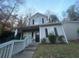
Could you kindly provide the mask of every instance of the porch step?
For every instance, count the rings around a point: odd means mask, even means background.
[[[33,43],[28,46],[30,47],[35,47],[39,44],[37,43]]]
[[[33,55],[37,47],[37,46],[38,45],[34,44],[32,45],[31,45],[25,48],[24,50],[17,54],[11,57],[14,58],[32,58]]]
[[[34,53],[34,51],[28,51],[24,50],[24,51],[13,56],[11,57],[14,58],[32,58],[32,57]]]
[[[28,47],[24,49],[27,51],[35,51],[36,49],[36,47]]]

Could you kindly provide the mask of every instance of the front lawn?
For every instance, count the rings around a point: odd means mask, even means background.
[[[58,57],[63,58],[75,58],[79,57],[79,44],[77,43],[71,43],[67,44],[42,44],[38,45],[37,49],[34,55],[32,56],[35,58],[60,58]]]

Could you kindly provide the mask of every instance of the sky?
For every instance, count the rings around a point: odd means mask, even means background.
[[[58,16],[61,19],[62,18],[62,15],[64,11],[66,11],[70,6],[76,3],[77,0],[26,0],[26,2],[25,2],[24,6],[21,8],[21,11],[20,11],[22,14],[23,12],[26,13],[25,10],[29,8],[35,9],[37,12],[44,13],[46,12],[46,10],[49,10],[51,11]],[[24,11],[22,12],[22,11]]]

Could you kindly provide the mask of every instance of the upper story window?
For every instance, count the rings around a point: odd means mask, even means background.
[[[42,18],[42,23],[44,23],[44,18]]]
[[[53,20],[52,18],[52,22],[55,22]]]
[[[33,25],[34,23],[34,18],[32,21]]]

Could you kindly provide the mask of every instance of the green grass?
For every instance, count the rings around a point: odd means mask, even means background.
[[[35,58],[78,58],[79,56],[79,44],[77,43],[71,43],[67,44],[42,44],[38,45],[37,49],[33,56]]]

